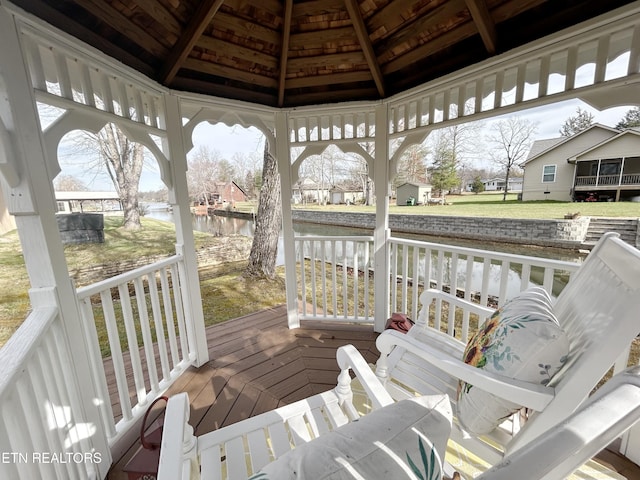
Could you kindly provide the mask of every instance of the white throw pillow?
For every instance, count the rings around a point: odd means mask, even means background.
[[[569,351],[569,341],[566,334],[559,325],[552,311],[551,301],[545,290],[539,287],[532,287],[513,298],[493,315],[467,344],[463,359],[466,363],[507,377],[546,385],[566,361]],[[486,392],[475,386],[462,382],[458,393],[457,410],[458,418],[464,430],[473,435],[479,435],[491,432],[505,419],[520,409],[519,405],[504,400]]]
[[[374,411],[355,421],[297,447],[268,464],[249,480],[276,480],[301,479],[312,480],[365,479],[369,480],[406,479],[419,479],[440,480],[442,476],[442,463],[451,429],[452,415],[450,401],[447,395],[433,395],[404,400]]]

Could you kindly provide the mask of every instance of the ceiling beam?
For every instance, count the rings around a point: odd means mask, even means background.
[[[346,6],[357,36],[377,89],[381,98],[385,97],[384,79],[371,42],[363,19],[360,10],[357,0],[345,0]]]
[[[179,38],[169,54],[161,70],[159,75],[161,83],[168,84],[174,79],[177,73],[184,63],[187,57],[202,34],[224,1],[225,0],[203,0],[198,6],[183,33]]]
[[[285,0],[285,10],[283,28],[280,63],[279,83],[278,94],[278,106],[282,107],[284,102],[284,98],[286,78],[290,35],[290,31],[293,7],[293,0]]]
[[[465,0],[467,6],[469,10],[487,51],[492,55],[496,54],[497,40],[497,35],[495,25],[485,0]]]

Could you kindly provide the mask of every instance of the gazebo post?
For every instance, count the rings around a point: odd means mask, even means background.
[[[58,345],[63,355],[68,355],[69,363],[64,378],[72,395],[67,406],[71,415],[67,425],[77,427],[82,448],[102,454],[102,463],[87,465],[87,471],[102,478],[107,474],[111,461],[111,454],[96,402],[109,400],[101,397],[95,386],[91,368],[91,353],[87,345],[74,287],[70,277],[55,214],[56,205],[52,177],[57,173],[48,168],[43,136],[28,66],[21,52],[21,39],[12,16],[7,9],[0,7],[0,65],[3,65],[0,95],[6,102],[1,103],[0,139],[2,188],[9,211],[15,218],[30,284],[29,296],[33,308],[56,307],[65,333],[64,344]]]
[[[288,324],[289,328],[300,328],[300,322],[298,312],[295,242],[292,217],[291,196],[292,191],[290,143],[288,133],[288,117],[286,111],[280,111],[275,114],[275,136],[276,140],[275,151],[280,175],[281,189],[282,221],[284,259],[285,267],[285,280]],[[304,263],[301,268],[304,269]]]
[[[375,294],[374,313],[374,330],[380,333],[384,329],[386,320],[389,316],[389,254],[388,241],[390,237],[389,222],[389,187],[390,183],[389,174],[388,108],[387,104],[380,104],[376,106],[375,121],[375,147],[374,170],[374,181],[376,201],[376,223],[374,233],[374,290]]]
[[[200,366],[206,363],[209,359],[201,297],[197,260],[195,252],[195,245],[186,176],[187,166],[186,151],[181,120],[179,100],[177,96],[165,93],[167,139],[163,149],[168,153],[171,173],[171,185],[168,185],[169,195],[169,201],[173,208],[173,214],[176,231],[176,253],[182,255],[185,267],[185,271],[182,280],[186,282],[184,290],[185,310],[189,321],[188,325],[189,341],[194,346],[196,355],[195,365]]]

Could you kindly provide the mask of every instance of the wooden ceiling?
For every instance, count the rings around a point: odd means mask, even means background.
[[[359,100],[373,100],[387,97],[627,4],[629,0],[243,0],[10,0],[27,11],[171,88],[279,107],[286,107]]]

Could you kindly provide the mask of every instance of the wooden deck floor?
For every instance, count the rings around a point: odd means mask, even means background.
[[[197,369],[192,367],[175,382],[166,395],[187,391],[191,402],[191,413],[190,422],[198,436],[221,427],[335,387],[339,371],[335,358],[336,349],[342,345],[353,344],[363,355],[368,362],[375,362],[379,355],[375,345],[376,335],[369,326],[343,325],[332,323],[305,323],[303,328],[291,330],[287,326],[285,306],[279,306],[206,328],[210,362]],[[123,480],[128,478],[122,469],[140,446],[136,442],[120,459],[116,459],[108,478],[112,480]],[[159,415],[164,408],[156,409]]]
[[[368,362],[374,363],[379,354],[375,346],[376,334],[368,326],[310,323],[305,323],[301,329],[288,330],[285,306],[265,310],[207,328],[210,362],[197,369],[192,367],[176,381],[166,395],[187,391],[191,402],[190,422],[198,436],[221,427],[334,387],[339,373],[335,358],[335,351],[341,345],[352,344],[360,351]],[[631,480],[640,480],[640,467],[609,450],[600,453],[598,459]],[[114,459],[114,464],[108,476],[108,480],[124,480],[128,478],[123,468],[139,448],[139,442],[135,442],[119,459]],[[160,405],[155,416],[162,414],[163,409]]]

